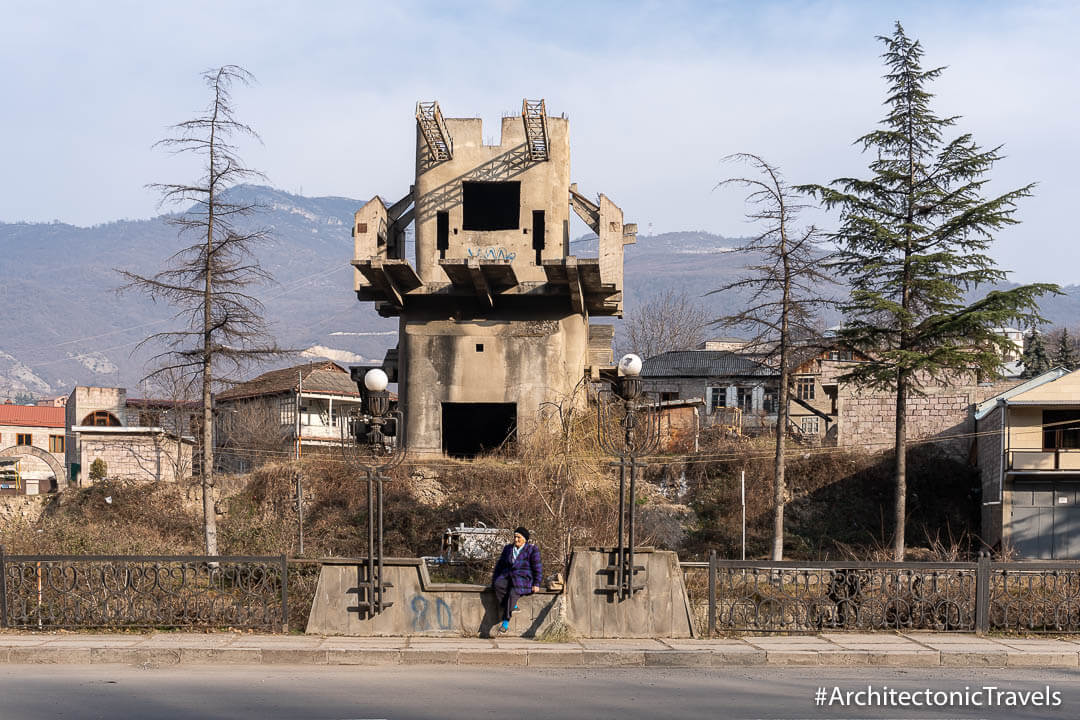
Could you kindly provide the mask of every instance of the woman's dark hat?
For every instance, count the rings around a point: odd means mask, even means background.
[[[530,534],[526,528],[522,526],[515,529],[514,533],[519,534],[527,541],[529,540]]]

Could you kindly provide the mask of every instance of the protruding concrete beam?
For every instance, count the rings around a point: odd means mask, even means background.
[[[565,267],[567,275],[571,305],[572,310],[579,313],[584,312],[584,295],[578,270],[577,258],[574,256],[570,256],[565,259]]]
[[[468,258],[466,261],[466,266],[469,272],[477,298],[487,307],[493,307],[493,300],[491,290],[482,270],[479,259],[475,258]]]
[[[569,195],[570,206],[575,212],[594,232],[599,234],[599,228],[600,210],[599,206],[589,200],[578,192],[576,182],[570,186]]]

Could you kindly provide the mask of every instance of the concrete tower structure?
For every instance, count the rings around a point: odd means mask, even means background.
[[[405,196],[390,204],[375,196],[354,215],[355,287],[359,301],[374,301],[380,315],[400,317],[398,349],[389,351],[382,367],[398,383],[409,453],[467,455],[497,446],[516,430],[535,421],[542,403],[567,399],[582,379],[611,364],[611,327],[589,326],[590,316],[622,316],[623,245],[635,242],[636,225],[624,224],[622,211],[602,194],[595,203],[579,193],[570,180],[568,119],[548,116],[543,101],[523,101],[521,116],[503,117],[499,145],[484,145],[480,118],[443,118],[437,102],[417,104],[416,181]],[[598,258],[578,258],[569,254],[570,210],[575,211],[599,236]],[[405,256],[405,229],[415,225],[415,266]]]

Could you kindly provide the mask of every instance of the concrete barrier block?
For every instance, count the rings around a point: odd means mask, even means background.
[[[395,665],[402,663],[402,651],[394,649],[332,649],[327,651],[327,664],[332,665]]]
[[[252,648],[182,648],[180,659],[180,664],[262,664],[261,650]]]

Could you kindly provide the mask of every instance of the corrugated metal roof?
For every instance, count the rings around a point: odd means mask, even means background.
[[[646,359],[643,363],[641,376],[646,378],[667,377],[708,377],[721,376],[766,377],[776,375],[774,370],[747,356],[728,351],[690,350],[686,351],[670,351]]]
[[[49,406],[32,406],[4,404],[0,406],[0,425],[15,426],[65,428],[65,408]]]

